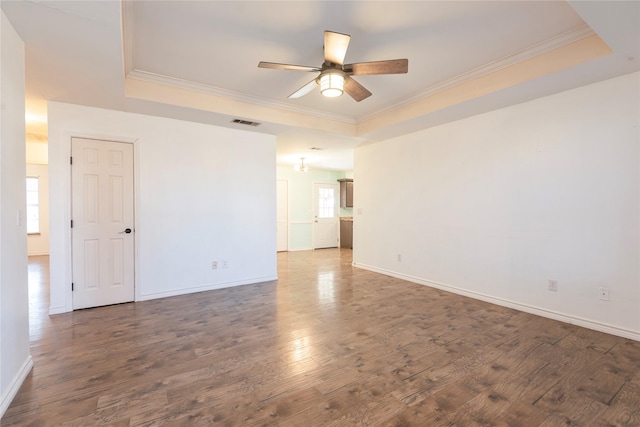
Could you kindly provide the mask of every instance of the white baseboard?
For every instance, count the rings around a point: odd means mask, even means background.
[[[277,280],[279,276],[275,275],[274,276],[270,276],[240,281],[228,282],[213,284],[208,284],[196,287],[153,293],[138,295],[134,301],[143,301],[182,295],[212,290],[258,283]],[[50,307],[49,311],[49,315],[61,314],[69,312],[73,310],[63,306],[61,307]]]
[[[29,355],[23,364],[20,370],[15,376],[11,382],[5,394],[3,394],[0,409],[0,418],[3,416],[31,370],[33,367],[33,361],[31,355]]]
[[[63,307],[50,307],[49,310],[49,315],[52,315],[65,313],[71,311],[66,308],[66,306],[61,306]]]
[[[272,276],[262,277],[238,281],[220,283],[210,284],[189,288],[146,294],[139,295],[136,301],[142,301],[168,297],[200,292],[226,288],[259,283],[277,280],[278,278],[277,274]]]
[[[498,305],[563,322],[590,329],[638,341],[640,341],[640,332],[627,329],[587,319],[517,302],[488,295],[441,283],[367,265],[353,262],[353,266],[374,272],[419,284],[435,288]]]
[[[31,253],[28,253],[28,256],[48,256],[49,254],[49,252],[35,252]]]
[[[304,248],[289,249],[288,252],[308,251],[314,250],[313,249],[312,247],[306,247]]]

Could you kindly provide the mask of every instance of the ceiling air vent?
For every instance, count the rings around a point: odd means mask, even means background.
[[[310,150],[321,151],[325,150],[325,148],[319,147],[310,147]]]
[[[241,119],[233,119],[232,122],[233,123],[245,125],[250,126],[259,126],[260,124],[259,122],[255,122]]]

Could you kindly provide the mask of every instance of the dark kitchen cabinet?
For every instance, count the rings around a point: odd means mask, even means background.
[[[353,249],[353,222],[352,218],[341,218],[340,223],[340,248],[346,248]]]
[[[349,208],[353,207],[353,179],[344,178],[337,181],[340,183],[340,206],[344,208],[345,207]]]

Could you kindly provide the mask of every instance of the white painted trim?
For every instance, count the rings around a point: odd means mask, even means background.
[[[64,225],[67,231],[64,235],[64,254],[63,258],[64,264],[64,275],[63,284],[65,291],[65,303],[64,312],[69,312],[73,311],[73,306],[71,286],[72,280],[72,256],[71,229],[68,225],[71,220],[71,166],[68,160],[71,155],[71,144],[72,138],[77,136],[70,132],[64,132],[61,139],[62,148],[60,151],[67,158],[63,160],[63,172],[66,184],[64,187],[64,200],[65,204],[64,217]],[[54,309],[50,306],[50,312]],[[50,222],[50,227],[53,225]]]
[[[139,264],[141,257],[139,253],[140,246],[140,236],[141,229],[144,234],[144,227],[141,227],[139,221],[139,215],[141,203],[140,196],[141,192],[140,179],[140,147],[137,142],[138,138],[132,141],[133,147],[133,161],[134,199],[134,272],[134,301],[139,301],[140,297],[142,280],[141,275],[141,268],[139,268]]]
[[[132,177],[133,192],[132,196],[133,220],[133,255],[134,259],[133,270],[133,303],[137,300],[139,284],[137,280],[137,273],[139,272],[138,263],[138,253],[137,249],[139,245],[137,235],[139,229],[137,215],[139,205],[138,200],[139,189],[138,186],[138,166],[137,162],[138,156],[137,154],[138,150],[136,142],[138,138],[123,138],[123,140],[106,137],[107,138],[92,138],[80,137],[75,134],[71,136],[69,143],[69,155],[71,158],[73,151],[73,139],[88,139],[102,143],[106,142],[110,143],[127,144],[131,145],[132,165]],[[69,176],[68,180],[69,192],[69,214],[73,215],[73,208],[72,201],[73,193],[72,171],[73,163],[69,167]],[[73,243],[72,228],[69,226],[69,236],[71,248],[70,258],[71,268],[71,280],[73,283]],[[71,311],[73,311],[73,293],[70,288],[68,291],[71,297]]]
[[[28,254],[29,257],[34,256],[48,256],[49,254],[49,252],[33,252]]]
[[[272,281],[279,279],[277,275],[272,275],[274,276],[260,277],[238,281],[218,283],[213,283],[189,288],[140,295],[139,301],[149,300],[169,297],[182,295],[200,292],[220,289],[238,286],[254,284]]]
[[[262,106],[303,114],[310,116],[326,119],[348,124],[355,125],[356,121],[353,118],[341,115],[293,105],[282,102],[267,99],[248,95],[238,92],[191,81],[186,80],[136,69],[132,69],[125,77],[129,79],[158,84],[201,93],[209,94],[226,98],[250,103]]]
[[[50,307],[49,310],[49,315],[53,315],[66,313],[70,311],[71,310],[68,310],[66,306],[62,306],[58,307]]]
[[[137,174],[138,166],[137,145],[138,137],[121,136],[117,136],[98,133],[81,131],[79,132],[66,130],[61,134],[62,147],[61,151],[66,157],[64,163],[64,173],[67,184],[64,189],[65,193],[64,195],[67,206],[64,213],[64,220],[66,225],[70,224],[72,211],[71,204],[71,166],[68,160],[71,156],[72,150],[72,139],[75,138],[99,140],[133,144],[134,150],[134,218],[135,228],[137,231],[137,213],[139,208],[138,197],[138,178]],[[65,304],[64,308],[60,307],[49,307],[49,314],[57,314],[73,311],[73,305],[71,285],[73,279],[72,270],[72,243],[71,228],[68,226],[64,241],[64,272]],[[134,292],[137,292],[139,282],[138,279],[139,269],[137,264],[139,259],[137,253],[138,241],[134,234],[134,279]],[[134,293],[134,300],[138,294]]]
[[[287,235],[286,250],[282,251],[277,250],[277,252],[288,252],[290,245],[290,235],[291,237],[290,228],[290,224],[289,219],[291,215],[290,208],[290,184],[289,179],[284,179],[276,178],[276,185],[278,181],[282,181],[286,183],[287,198],[286,209],[286,229]],[[276,250],[278,245],[277,239],[276,235]],[[276,223],[278,222],[278,218],[276,216]],[[277,187],[275,192],[277,193]],[[278,196],[276,193],[276,198]],[[277,199],[276,202],[277,204]]]
[[[547,318],[582,327],[638,341],[640,341],[640,331],[635,331],[566,314],[533,306],[472,291],[446,284],[416,277],[392,271],[354,262],[352,266],[370,271],[438,289],[501,306],[506,307]]]
[[[27,358],[20,369],[11,382],[6,392],[2,397],[0,408],[0,418],[3,416],[22,385],[33,367],[33,361],[30,354]]]
[[[292,225],[296,225],[313,224],[313,221],[290,221],[289,224]]]
[[[340,243],[339,239],[340,235],[340,186],[338,182],[324,181],[312,181],[312,215],[314,218],[311,223],[312,225],[312,234],[311,239],[312,241],[311,250],[322,249],[327,249],[325,248],[316,248],[316,215],[318,211],[318,201],[316,198],[316,186],[331,186],[336,190],[334,194],[338,194],[335,203],[335,224],[337,236],[337,244],[335,247],[340,248]]]
[[[120,1],[121,13],[121,19],[120,23],[121,25],[122,47],[123,71],[123,78],[133,69],[133,17],[134,13],[133,8],[133,2],[125,1]]]
[[[69,136],[69,144],[71,144],[71,138],[87,139],[104,141],[122,143],[129,143],[133,144],[138,141],[138,137],[134,137],[116,136],[99,133],[87,132],[65,132],[65,137]]]
[[[291,216],[291,183],[289,179],[285,179],[287,186],[287,219],[286,223],[287,231],[287,247],[286,251],[288,252],[291,247],[291,224],[290,220]]]

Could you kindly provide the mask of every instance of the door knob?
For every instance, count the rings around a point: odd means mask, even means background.
[[[131,228],[127,228],[123,231],[119,232],[119,234],[129,234],[133,231],[132,230]]]

